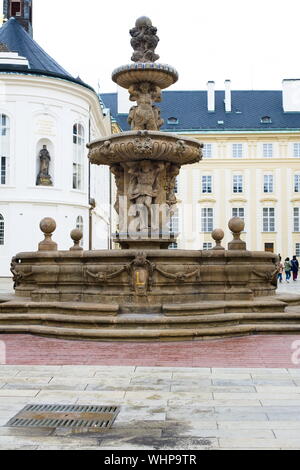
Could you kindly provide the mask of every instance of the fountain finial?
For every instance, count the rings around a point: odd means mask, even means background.
[[[131,60],[134,62],[142,62],[140,63],[154,62],[159,59],[159,55],[155,54],[155,49],[159,41],[157,34],[157,28],[152,25],[151,19],[145,16],[142,16],[136,20],[135,27],[130,30],[130,34],[132,37],[131,41],[131,45],[134,50]]]

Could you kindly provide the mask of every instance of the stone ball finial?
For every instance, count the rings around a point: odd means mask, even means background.
[[[231,231],[233,235],[233,239],[228,245],[228,249],[231,250],[246,250],[246,244],[245,242],[241,240],[240,235],[243,230],[244,230],[245,224],[243,220],[238,217],[234,217],[229,220],[228,226]]]
[[[152,22],[150,18],[146,16],[140,16],[136,21],[135,26],[138,28],[145,26],[152,26]]]
[[[72,241],[73,239],[74,244],[70,249],[71,251],[76,250],[83,250],[83,249],[80,245],[80,241],[82,240],[83,236],[83,234],[81,230],[76,228],[77,229],[73,229],[70,234]]]
[[[52,239],[52,234],[56,229],[56,222],[53,218],[47,217],[43,219],[42,219],[40,223],[40,228],[42,232],[43,232],[45,237],[43,241],[39,243],[38,250],[41,251],[56,251],[57,249],[57,245]]]
[[[40,223],[40,227],[41,231],[45,234],[52,234],[56,229],[56,222],[53,218],[47,217],[43,219],[42,219]]]
[[[243,220],[241,218],[237,217],[234,217],[229,220],[228,226],[232,233],[240,233],[244,230],[245,224]]]
[[[221,241],[223,240],[224,236],[224,232],[222,229],[218,228],[216,229],[214,229],[211,235],[214,240],[215,240],[216,244],[216,246],[212,249],[215,250],[224,250],[224,249],[221,245]]]

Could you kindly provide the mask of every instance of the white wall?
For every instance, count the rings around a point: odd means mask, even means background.
[[[102,114],[96,95],[84,87],[62,80],[43,77],[31,77],[24,75],[0,74],[0,85],[5,91],[0,100],[0,113],[7,114],[10,119],[10,181],[5,185],[0,185],[0,213],[5,217],[5,245],[0,247],[0,276],[8,276],[11,257],[21,251],[36,251],[38,243],[43,237],[39,229],[39,221],[48,215],[57,221],[57,229],[53,237],[58,244],[59,249],[69,249],[72,244],[69,234],[76,224],[76,218],[82,215],[84,222],[84,248],[88,250],[89,236],[88,164],[86,148],[84,158],[84,184],[82,190],[72,189],[73,124],[79,122],[84,126],[86,144],[89,140],[89,120],[94,122],[94,137],[100,137],[109,134],[109,126]],[[47,143],[51,156],[50,173],[53,179],[53,187],[37,186],[36,181],[38,166],[38,153],[43,143]],[[105,191],[95,189],[93,194],[100,212],[108,198],[108,193],[104,184]],[[93,170],[93,185],[103,189],[103,182],[106,169],[101,173],[98,167]],[[103,224],[104,235],[97,233],[100,238],[107,238],[107,229]]]

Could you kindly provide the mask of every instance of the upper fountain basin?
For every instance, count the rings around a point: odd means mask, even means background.
[[[87,146],[89,149],[89,153],[88,157],[91,163],[96,164],[112,165],[113,164],[131,161],[146,160],[166,161],[181,165],[190,164],[198,162],[202,159],[202,149],[203,145],[198,140],[170,133],[165,133],[157,131],[128,131],[90,142]]]
[[[120,86],[127,89],[133,84],[138,83],[148,82],[160,87],[162,89],[167,88],[178,81],[178,72],[171,65],[148,62],[136,62],[138,63],[127,64],[119,67],[112,72],[112,80]]]

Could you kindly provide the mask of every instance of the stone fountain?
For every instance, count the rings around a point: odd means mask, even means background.
[[[118,228],[115,238],[121,249],[84,251],[80,246],[81,233],[77,230],[70,232],[73,243],[69,251],[59,251],[51,236],[56,227],[55,220],[47,218],[42,221],[40,227],[45,236],[36,252],[18,254],[12,259],[11,270],[14,278],[16,297],[0,305],[0,331],[27,332],[64,337],[108,340],[117,339],[169,339],[232,335],[255,332],[299,331],[299,314],[290,315],[284,312],[287,303],[275,296],[276,282],[276,256],[272,253],[248,251],[240,236],[244,226],[242,219],[232,218],[228,224],[234,238],[226,251],[222,245],[224,231],[218,228],[211,233],[216,245],[212,250],[168,250],[168,246],[175,241],[177,234],[170,231],[169,222],[176,206],[175,183],[182,165],[198,162],[202,159],[202,145],[199,141],[159,130],[163,123],[157,103],[161,101],[161,91],[177,81],[178,75],[173,67],[155,62],[160,58],[155,51],[158,42],[157,31],[149,18],[143,17],[137,20],[135,26],[130,32],[133,50],[132,63],[118,68],[112,74],[113,81],[128,90],[131,101],[137,103],[130,109],[128,121],[133,129],[88,143],[90,163],[108,165],[115,178],[117,193],[115,208],[118,215]]]

